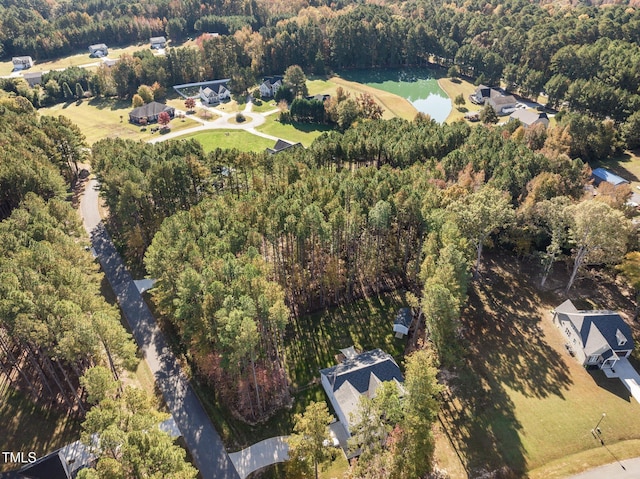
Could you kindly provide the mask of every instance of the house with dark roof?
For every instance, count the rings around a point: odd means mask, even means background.
[[[4,474],[0,474],[0,479],[71,479],[73,476],[68,463],[61,451],[59,450],[24,466],[21,469]]]
[[[17,57],[13,57],[12,60],[13,69],[15,70],[19,70],[31,68],[33,66],[33,62],[32,57],[28,56],[19,56]]]
[[[332,97],[328,94],[315,94],[317,95],[306,96],[305,99],[309,101],[318,101],[323,102],[327,101]]]
[[[88,47],[90,54],[91,57],[99,58],[104,57],[108,55],[108,48],[106,44],[102,43],[98,44],[94,44]]]
[[[299,142],[295,143],[291,143],[281,139],[278,139],[275,144],[273,148],[266,148],[266,152],[270,154],[275,154],[291,148],[301,147],[303,145]]]
[[[379,349],[348,356],[346,360],[336,366],[320,370],[321,382],[326,393],[340,422],[345,428],[347,436],[351,436],[352,417],[357,411],[361,395],[374,398],[377,389],[383,382],[394,381],[402,392],[404,379],[398,366],[392,356]]]
[[[596,168],[592,170],[592,177],[596,186],[605,181],[612,184],[612,185],[617,186],[624,184],[629,184],[629,181],[613,173],[605,168]]]
[[[167,42],[165,37],[164,36],[161,36],[157,37],[151,37],[150,40],[150,48],[153,49],[164,49],[166,45]]]
[[[634,344],[631,329],[618,313],[607,310],[578,310],[571,301],[567,300],[553,311],[553,321],[560,329],[568,341],[568,346],[580,363],[585,366],[596,366],[602,369],[613,369],[617,362],[628,357],[634,349]]]
[[[543,124],[546,128],[549,124],[549,118],[545,112],[540,112],[529,110],[518,109],[510,115],[509,121],[520,121],[524,128],[528,128],[534,125],[539,124]]]
[[[175,114],[175,108],[169,106],[155,101],[136,108],[129,113],[129,118],[131,123],[140,124],[145,122],[149,123],[156,122],[160,113],[167,112],[172,119]]]
[[[399,309],[394,320],[393,330],[396,334],[395,333],[396,338],[401,338],[406,335],[408,335],[409,329],[413,321],[413,313],[409,307]]]
[[[200,87],[199,94],[202,103],[207,105],[220,103],[222,101],[231,98],[231,93],[227,86],[229,79],[208,83],[204,88]]]
[[[283,76],[271,76],[269,77],[265,77],[259,87],[260,95],[264,98],[270,98],[274,96],[283,83]]]

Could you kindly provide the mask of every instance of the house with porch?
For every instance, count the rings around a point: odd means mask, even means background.
[[[88,49],[89,49],[90,55],[91,57],[98,58],[106,57],[108,54],[108,47],[103,43],[99,43],[101,44],[96,44],[90,45]]]
[[[361,395],[365,395],[370,398],[375,397],[377,388],[384,382],[394,381],[402,393],[404,379],[398,366],[392,356],[382,350],[378,349],[357,354],[353,347],[341,351],[346,359],[338,365],[320,371],[322,385],[336,414],[346,433],[347,438],[351,435],[351,429],[353,425],[353,417],[357,412]]]
[[[261,97],[265,98],[269,98],[274,97],[278,89],[282,86],[283,82],[283,76],[271,76],[269,77],[265,77],[259,87]]]
[[[33,66],[33,62],[32,57],[28,56],[20,56],[14,57],[12,59],[13,70],[21,70],[30,68]]]
[[[634,348],[634,344],[631,329],[618,313],[607,310],[578,310],[571,301],[569,299],[553,310],[553,321],[559,328],[567,340],[569,349],[584,367],[595,366],[601,369],[613,369],[619,361],[624,360],[629,357]]]
[[[227,86],[229,79],[226,79],[215,82],[208,83],[204,88],[200,87],[199,94],[201,100],[203,104],[208,105],[220,103],[221,101],[231,99],[231,93]]]

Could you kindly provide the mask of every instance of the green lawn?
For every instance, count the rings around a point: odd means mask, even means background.
[[[113,99],[91,99],[84,100],[79,104],[75,102],[71,103],[58,104],[48,108],[39,109],[40,114],[55,116],[62,115],[73,121],[80,129],[86,137],[90,145],[101,139],[108,138],[120,138],[136,140],[148,140],[158,133],[152,133],[149,126],[145,131],[139,126],[129,123],[128,114],[132,108],[130,102]],[[172,131],[178,131],[199,125],[200,124],[187,118],[183,119],[176,118],[171,121],[170,126]]]
[[[296,123],[290,124],[283,124],[278,121],[279,114],[274,114],[266,117],[266,122],[256,128],[257,130],[291,142],[300,142],[306,147],[310,146],[316,138],[320,136],[323,132],[333,130],[329,125],[324,125]]]
[[[67,444],[78,440],[80,435],[80,422],[77,418],[68,416],[51,407],[47,408],[34,405],[31,399],[8,387],[3,376],[0,385],[0,422],[1,426],[0,441],[0,451],[23,452],[27,454],[32,451],[36,453],[37,457],[41,457]],[[6,471],[21,466],[19,465],[0,461],[0,471]]]
[[[257,105],[254,103],[252,107],[252,112],[262,113],[271,111],[277,108],[276,101],[272,100],[267,101],[261,100],[261,105]]]
[[[258,136],[242,130],[228,130],[209,130],[183,136],[178,139],[195,139],[201,143],[205,151],[208,152],[215,150],[216,148],[227,149],[235,148],[241,151],[251,152],[249,151],[259,152],[273,146],[274,141]]]
[[[483,281],[473,283],[463,320],[469,341],[466,361],[459,367],[450,383],[451,391],[445,395],[441,417],[462,461],[470,471],[491,470],[507,465],[517,477],[552,462],[591,450],[595,458],[601,448],[590,432],[605,411],[607,415],[600,427],[607,445],[640,438],[640,406],[618,380],[608,380],[601,371],[587,372],[565,351],[563,336],[551,322],[549,311],[564,299],[547,292],[542,295],[534,285],[535,278],[524,271],[510,258],[487,261],[488,272]],[[593,298],[606,293],[597,291],[597,286],[589,285],[584,294]],[[613,310],[620,307],[611,301],[610,292],[606,302]],[[611,458],[601,454],[602,462],[610,462]],[[450,456],[442,462],[452,462]],[[570,466],[580,468],[580,464]]]

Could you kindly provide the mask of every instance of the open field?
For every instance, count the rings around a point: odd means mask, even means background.
[[[9,387],[4,376],[0,382],[0,422],[2,429],[0,436],[0,451],[22,452],[26,455],[30,452],[35,452],[37,457],[41,457],[71,442],[78,440],[80,435],[80,422],[77,418],[69,416],[53,408],[47,408],[34,405],[31,399]],[[0,464],[0,472],[10,470],[22,466],[18,464],[8,463],[3,460]]]
[[[80,129],[86,137],[90,145],[101,139],[108,138],[119,138],[137,140],[147,140],[160,133],[152,133],[149,125],[144,132],[140,126],[129,123],[127,114],[132,110],[130,102],[111,99],[93,99],[80,102],[58,104],[48,108],[39,109],[40,114],[54,116],[62,115],[73,121]],[[183,119],[176,118],[171,121],[170,126],[172,131],[180,131],[200,124],[187,118]]]
[[[257,105],[254,103],[252,107],[252,111],[255,112],[260,113],[264,113],[276,109],[277,107],[275,100],[268,100],[270,101],[261,100],[261,105]]]
[[[41,62],[34,60],[34,66],[24,72],[36,72],[67,68],[73,66],[78,66],[103,63],[101,58],[90,58],[88,50],[76,54],[53,60],[46,60]],[[115,59],[119,58],[123,54],[132,54],[137,51],[150,48],[147,42],[120,48],[113,48],[109,47],[109,53],[108,58]],[[0,63],[0,75],[8,75],[12,72],[13,66],[11,60]]]
[[[462,106],[469,111],[479,111],[481,107],[472,103],[469,99],[469,96],[475,91],[476,87],[471,83],[465,80],[461,79],[452,80],[451,78],[444,77],[438,79],[439,86],[444,90],[451,100],[453,105],[451,112],[446,119],[446,123],[451,123],[455,121],[463,119],[464,115],[467,111],[460,111],[453,101],[457,95],[462,94],[465,100],[465,104]]]
[[[622,454],[624,441],[640,439],[640,407],[618,379],[607,379],[601,371],[585,371],[565,350],[563,337],[552,323],[549,311],[565,299],[549,291],[541,292],[535,287],[533,274],[511,258],[488,258],[482,282],[473,282],[463,320],[469,343],[466,360],[452,375],[449,392],[445,394],[441,416],[454,447],[471,476],[483,469],[494,470],[506,465],[518,478],[555,461],[566,471],[576,471],[611,461],[612,457],[601,453],[602,446],[592,436],[590,432],[605,411],[607,416],[600,426],[605,442],[612,447],[619,442]],[[630,306],[616,288],[608,288],[584,279],[571,295],[573,299],[589,298],[601,308],[606,307],[623,312]],[[455,464],[455,456],[444,449],[442,463]],[[565,277],[555,277],[550,285],[563,286]],[[582,453],[592,459],[585,465]],[[575,455],[577,463],[569,461]]]
[[[278,121],[279,114],[273,114],[265,118],[265,123],[255,128],[256,130],[292,142],[300,142],[306,147],[310,146],[316,138],[324,132],[333,130],[330,126],[326,125],[311,124],[299,123],[283,124]]]
[[[215,150],[216,148],[227,149],[235,148],[241,151],[251,152],[249,151],[258,152],[263,151],[267,148],[273,146],[274,141],[252,134],[243,130],[219,130],[209,130],[183,136],[178,139],[195,139],[201,143],[205,152],[209,152]]]

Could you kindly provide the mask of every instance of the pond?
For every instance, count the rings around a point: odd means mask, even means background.
[[[432,69],[385,69],[383,70],[358,70],[340,73],[341,77],[347,80],[356,82],[400,96],[408,100],[418,111],[429,115],[439,123],[443,123],[452,110],[451,100],[438,84],[436,75]]]

